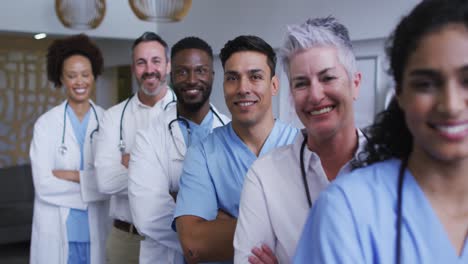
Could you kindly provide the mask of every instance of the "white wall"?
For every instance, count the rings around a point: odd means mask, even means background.
[[[44,32],[49,34],[58,35],[67,35],[79,33],[82,30],[74,30],[65,28],[58,19],[55,13],[55,0],[16,0],[12,1],[3,1],[0,10],[0,31],[30,33]],[[88,35],[96,37],[122,39],[134,39],[144,31],[150,30],[157,31],[157,26],[155,23],[143,22],[136,17],[131,10],[127,0],[106,0],[106,13],[104,19],[98,29],[86,31]],[[74,0],[78,2],[84,0]]]
[[[349,28],[352,39],[356,40],[381,38],[387,36],[400,18],[404,14],[421,0],[291,0],[194,0],[191,11],[183,21],[178,23],[164,24],[159,25],[159,33],[172,44],[184,36],[193,35],[199,36],[208,40],[217,53],[227,40],[242,34],[255,34],[265,39],[275,48],[280,46],[287,25],[304,22],[306,18],[333,15]]]

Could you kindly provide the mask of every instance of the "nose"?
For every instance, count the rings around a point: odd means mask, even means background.
[[[193,70],[189,70],[191,71],[188,71],[188,75],[186,79],[186,82],[189,84],[193,85],[197,83],[198,79],[197,75]]]
[[[464,110],[468,105],[468,91],[463,87],[455,81],[451,81],[451,82],[447,84],[445,88],[440,92],[439,99],[437,105],[437,111],[446,114],[450,116],[454,116]]]
[[[243,77],[241,77],[238,83],[238,85],[237,90],[238,94],[242,95],[249,94],[251,89],[249,80],[247,78]]]
[[[308,91],[307,97],[308,101],[315,105],[318,105],[323,100],[325,96],[323,87],[320,83],[316,82],[312,82],[312,83],[309,88]]]

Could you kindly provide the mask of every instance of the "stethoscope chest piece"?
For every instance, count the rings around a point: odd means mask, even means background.
[[[126,146],[125,142],[121,139],[119,142],[118,147],[120,151],[122,154],[125,153]]]
[[[65,155],[66,154],[68,149],[67,148],[64,144],[61,144],[58,150],[61,155]]]

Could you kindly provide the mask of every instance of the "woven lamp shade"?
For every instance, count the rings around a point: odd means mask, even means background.
[[[188,14],[192,4],[192,0],[128,0],[132,10],[138,18],[145,21],[160,22],[172,22],[179,21]]]
[[[102,21],[105,15],[106,7],[105,0],[55,0],[55,10],[58,17],[61,23],[66,27],[74,29],[93,29],[98,27]]]

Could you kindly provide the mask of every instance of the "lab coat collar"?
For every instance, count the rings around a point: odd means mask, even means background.
[[[183,155],[176,151],[178,154],[172,159],[177,160],[184,160],[187,148],[181,129],[178,122],[174,122],[171,124],[174,142],[176,145],[175,147],[181,151]],[[166,126],[168,130],[169,123],[177,118],[177,108],[176,104],[172,104],[167,110],[166,120]],[[223,122],[228,123],[229,121],[220,113],[218,111],[214,106],[210,104],[210,106],[216,114],[222,118]],[[216,116],[213,116],[212,129],[213,129],[222,125]],[[169,131],[170,138],[171,136]]]
[[[305,146],[304,155],[304,166],[307,170],[311,166],[315,167],[318,163],[321,167],[320,161],[320,157],[316,153],[311,151]],[[301,130],[301,131],[296,138],[293,147],[293,154],[296,160],[300,161],[300,155],[301,147],[304,137],[305,130]],[[354,158],[358,158],[359,153],[363,150],[367,142],[367,139],[363,132],[359,129],[355,129],[358,136],[358,148],[354,154]],[[351,161],[348,161],[340,170],[338,174],[339,175],[343,173],[351,171],[352,167],[351,166]]]
[[[167,87],[167,90],[165,96],[153,106],[149,106],[142,103],[138,96],[138,93],[134,94],[133,98],[132,99],[132,108],[135,110],[137,106],[138,107],[145,108],[157,108],[163,111],[168,108],[168,107],[171,103],[176,101],[176,97],[174,93],[170,87]]]

